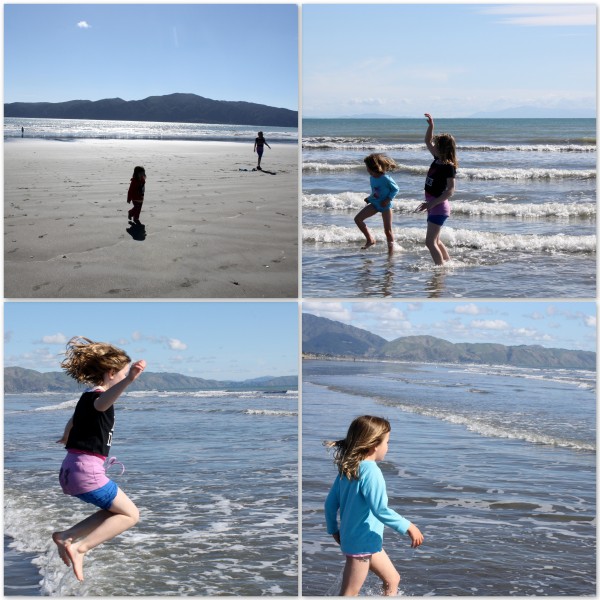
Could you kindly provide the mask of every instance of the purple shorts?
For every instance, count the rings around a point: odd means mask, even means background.
[[[449,216],[451,211],[450,203],[447,199],[433,208],[428,210],[428,216]],[[435,197],[425,192],[425,199],[427,203],[435,199]]]
[[[62,489],[65,494],[75,496],[91,492],[103,487],[111,481],[106,475],[104,466],[105,460],[97,456],[72,452],[68,452],[62,464],[59,477],[60,484]]]

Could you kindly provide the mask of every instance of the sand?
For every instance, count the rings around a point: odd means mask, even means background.
[[[298,294],[298,150],[295,144],[272,144],[263,157],[263,168],[276,174],[251,170],[257,163],[252,144],[229,142],[208,142],[144,140],[86,140],[68,141],[15,139],[4,144],[5,172],[5,298],[296,298]],[[126,196],[134,165],[144,165],[147,174],[146,193],[141,219],[146,231],[132,230],[127,218]]]

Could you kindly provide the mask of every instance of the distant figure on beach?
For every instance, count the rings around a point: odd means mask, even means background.
[[[392,202],[399,189],[392,177],[385,173],[397,168],[396,162],[384,154],[372,154],[363,159],[370,175],[371,195],[363,200],[368,204],[355,216],[354,221],[366,238],[366,244],[360,249],[366,249],[375,244],[375,240],[364,221],[381,212],[389,252],[393,253],[394,241],[392,227]]]
[[[325,502],[325,515],[328,532],[341,547],[346,559],[340,595],[345,596],[357,596],[370,570],[382,580],[384,596],[397,596],[400,576],[383,548],[383,531],[385,525],[403,534],[408,534],[412,541],[411,547],[416,548],[423,543],[424,537],[416,526],[389,507],[385,481],[377,462],[383,460],[387,452],[391,428],[389,421],[381,417],[365,415],[357,418],[351,423],[345,439],[323,443],[327,446],[335,448],[334,461],[339,471]],[[340,523],[336,516],[340,512]]]
[[[456,155],[456,144],[452,135],[445,133],[434,136],[434,121],[432,116],[426,112],[425,116],[428,122],[428,126],[425,137],[425,142],[434,159],[427,174],[425,185],[425,202],[420,205],[415,212],[427,210],[428,214],[427,223],[426,244],[436,265],[442,265],[451,258],[440,238],[441,229],[451,212],[449,200],[455,190],[455,179],[458,162]]]
[[[66,565],[72,568],[77,579],[83,581],[83,560],[86,553],[93,548],[134,526],[139,520],[138,508],[115,483],[107,477],[106,471],[116,460],[107,461],[112,442],[114,425],[114,404],[129,385],[139,377],[146,367],[144,359],[130,365],[131,359],[124,351],[107,343],[95,342],[83,337],[74,337],[67,344],[66,357],[61,366],[66,373],[80,383],[87,383],[93,386],[82,394],[58,444],[65,444],[67,455],[62,463],[59,479],[63,492],[98,507],[98,511],[65,531],[55,532],[52,537],[58,548],[59,556]]]
[[[22,139],[24,136],[24,128],[22,125],[21,129]]]
[[[271,148],[264,137],[263,132],[259,130],[257,139],[255,139],[254,150],[258,155],[258,159],[257,170],[261,170],[261,161],[264,150],[265,144],[270,150]]]
[[[144,167],[136,166],[134,170],[127,196],[127,203],[132,203],[133,207],[128,212],[128,219],[137,224],[141,224],[139,219],[142,208],[144,198],[145,190],[146,176]]]

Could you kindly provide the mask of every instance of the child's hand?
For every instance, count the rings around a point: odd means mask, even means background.
[[[139,377],[146,367],[146,361],[142,359],[132,364],[128,376],[129,381],[132,382],[136,380]]]
[[[364,199],[364,202],[368,204],[369,203],[369,199],[368,197]]]
[[[407,531],[407,533],[410,537],[412,541],[411,546],[412,548],[416,548],[422,544],[424,540],[424,536],[417,527],[413,524],[411,524]]]
[[[68,437],[67,435],[62,435],[64,436],[60,439],[56,441],[56,444],[61,444],[66,445]]]
[[[389,199],[384,201],[381,204],[382,208],[386,208],[390,206],[391,202],[391,200]]]
[[[434,123],[433,118],[430,113],[425,113],[424,117],[425,116],[427,120],[429,125],[433,125]]]
[[[415,210],[414,212],[421,212],[427,209],[428,205],[427,202],[424,202],[418,206]]]
[[[332,536],[338,545],[341,545],[340,537],[340,533],[338,532],[334,534],[332,534]]]

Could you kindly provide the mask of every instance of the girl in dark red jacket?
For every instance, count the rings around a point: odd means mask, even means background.
[[[127,203],[133,203],[133,207],[128,211],[128,218],[138,224],[140,223],[139,218],[143,203],[145,190],[146,175],[144,167],[136,166],[131,181],[127,197]]]

